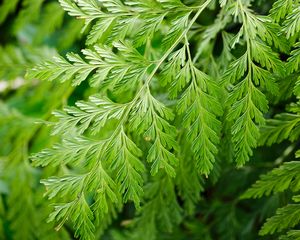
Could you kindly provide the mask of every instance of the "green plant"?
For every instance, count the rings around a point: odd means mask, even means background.
[[[74,46],[74,41],[79,38],[82,22],[69,19],[63,19],[65,15],[58,2],[28,1],[4,1],[0,5],[0,27],[1,31],[0,48],[0,141],[1,148],[0,153],[1,166],[0,175],[0,200],[1,204],[0,211],[0,239],[66,239],[67,231],[53,232],[54,224],[44,224],[51,210],[48,203],[43,201],[42,194],[44,190],[39,183],[41,176],[47,176],[51,172],[47,170],[40,171],[33,168],[30,164],[29,156],[32,151],[37,151],[46,146],[54,139],[48,139],[49,132],[44,126],[35,124],[42,119],[46,120],[50,118],[53,110],[60,107],[68,98],[73,90],[68,84],[58,86],[48,82],[41,82],[36,79],[24,80],[24,75],[27,69],[58,54],[50,45],[56,45],[59,50],[66,50],[70,45]],[[64,31],[59,37],[54,37],[58,31]],[[78,31],[72,34],[77,25]]]
[[[291,75],[295,73],[298,79],[294,84],[294,94],[297,98],[297,102],[289,105],[286,112],[275,115],[274,119],[268,120],[267,124],[262,130],[263,133],[261,143],[270,145],[276,143],[282,142],[283,140],[288,139],[293,142],[299,140],[300,130],[300,104],[299,100],[300,96],[299,87],[300,76],[299,78],[300,49],[299,35],[300,31],[299,25],[300,7],[300,3],[291,1],[278,1],[274,6],[272,13],[275,21],[280,22],[283,27],[282,32],[286,35],[287,39],[291,39],[294,44],[291,54],[286,63],[286,74]],[[289,190],[297,195],[289,197],[289,204],[277,210],[276,215],[268,219],[260,231],[260,235],[273,234],[276,232],[281,232],[284,230],[288,230],[286,234],[281,236],[280,239],[300,239],[300,230],[291,230],[289,229],[298,225],[300,221],[299,215],[300,211],[299,198],[298,194],[300,181],[299,177],[300,169],[299,170],[300,163],[298,160],[284,163],[279,167],[262,176],[249,190],[242,195],[242,198],[256,198],[273,193],[279,193]],[[298,159],[300,155],[298,150],[295,154]],[[292,148],[296,146],[290,146],[287,148]],[[296,203],[290,203],[291,200]]]
[[[47,57],[39,48],[26,54],[27,47],[4,47],[0,55],[5,67],[0,70],[0,78],[13,79],[27,68],[26,81],[37,86],[33,91],[32,104],[13,104],[17,95],[10,93],[0,109],[4,116],[0,120],[7,127],[1,127],[2,135],[9,138],[2,141],[6,149],[2,153],[9,161],[5,167],[9,174],[15,174],[13,162],[18,162],[20,176],[27,167],[25,184],[30,191],[40,190],[36,182],[41,177],[49,202],[42,201],[40,193],[38,200],[24,199],[28,202],[37,201],[31,211],[52,202],[55,208],[50,215],[48,229],[57,224],[57,238],[65,239],[70,233],[81,239],[95,239],[103,235],[109,226],[114,229],[108,234],[115,239],[166,239],[170,237],[181,239],[200,236],[206,239],[256,239],[256,233],[250,233],[258,213],[249,214],[239,205],[238,194],[244,190],[247,184],[237,183],[231,188],[223,182],[227,176],[246,178],[250,174],[244,166],[251,158],[260,159],[270,169],[275,165],[258,156],[256,148],[289,139],[296,142],[299,135],[299,103],[291,104],[288,113],[277,114],[280,103],[294,101],[289,89],[294,88],[294,95],[299,96],[299,60],[300,4],[298,0],[259,1],[241,0],[125,0],[59,0],[60,9],[56,1],[34,3],[25,0],[12,28],[11,36],[18,36],[22,29],[32,25],[37,33],[29,45],[46,44],[58,47],[60,54],[53,53],[54,58]],[[266,193],[282,191],[289,187],[297,193],[298,162],[290,162],[269,173],[242,197],[257,197]],[[265,234],[295,226],[299,222],[298,205],[294,204],[280,209],[276,216],[267,221],[260,233]],[[80,44],[70,52],[66,47],[71,46],[80,28],[86,34],[85,47],[79,53]],[[0,9],[2,23],[17,5],[18,1],[5,1]],[[71,22],[73,33],[70,41],[64,34],[61,41],[59,35],[68,31],[62,26],[63,21]],[[17,190],[15,195],[4,191],[12,205],[23,192]],[[258,161],[248,163],[255,176],[260,173]],[[14,220],[20,212],[21,205],[9,208]],[[26,238],[47,236],[32,234],[31,226],[43,226],[36,224],[28,227]],[[287,238],[296,239],[298,231],[287,232]],[[13,187],[18,178],[3,178]],[[201,193],[208,194],[210,188],[214,195],[200,200]],[[34,220],[42,219],[50,212],[48,208]],[[242,227],[238,220],[240,216],[244,217],[246,227]],[[21,64],[19,69],[10,70],[12,63]],[[21,217],[16,222],[16,231],[23,221]],[[278,225],[288,214],[290,221]],[[15,59],[10,51],[21,51]],[[75,19],[65,18],[62,9]],[[119,220],[126,229],[114,226]],[[16,133],[21,129],[23,134],[16,138]],[[11,105],[23,110],[23,115]],[[223,199],[232,197],[229,204]],[[275,115],[273,121],[265,119]],[[29,165],[28,154],[34,168]],[[34,199],[34,192],[27,197]],[[283,142],[279,149],[286,148]],[[43,120],[34,125],[38,118]],[[42,23],[35,22],[40,18]]]

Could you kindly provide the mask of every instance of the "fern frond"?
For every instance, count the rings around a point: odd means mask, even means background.
[[[140,203],[143,192],[142,186],[143,182],[142,174],[145,170],[143,163],[139,159],[142,155],[141,151],[135,144],[125,133],[122,127],[118,134],[108,146],[106,150],[108,160],[111,164],[111,169],[116,172],[116,182],[120,184],[120,191],[123,195],[123,201],[126,202],[130,200],[134,201],[136,207],[138,208]]]
[[[278,239],[283,240],[300,240],[300,231],[298,230],[292,230],[288,231],[286,235],[280,236],[280,238]]]
[[[32,156],[33,164],[37,166],[62,166],[62,176],[43,180],[48,196],[56,202],[56,208],[50,219],[64,224],[68,217],[74,224],[77,237],[92,239],[99,225],[107,226],[127,202],[133,201],[139,215],[133,222],[137,238],[154,239],[161,230],[171,231],[174,225],[180,223],[182,216],[178,196],[183,202],[184,209],[193,214],[202,187],[199,173],[208,177],[217,165],[218,151],[234,144],[236,164],[241,167],[251,157],[261,135],[271,143],[288,138],[295,140],[298,133],[298,105],[292,104],[289,109],[293,114],[279,116],[268,133],[259,130],[265,126],[264,115],[268,110],[267,94],[278,94],[277,78],[288,77],[278,52],[288,54],[291,41],[285,40],[279,24],[287,13],[283,12],[270,17],[258,15],[251,9],[250,0],[220,1],[222,9],[212,25],[204,26],[199,16],[208,8],[214,11],[206,11],[212,15],[219,10],[214,1],[208,0],[196,5],[196,1],[164,0],[125,0],[60,0],[60,4],[72,16],[85,20],[85,27],[90,26],[87,42],[88,47],[79,54],[69,53],[66,58],[60,57],[39,65],[28,72],[28,77],[62,82],[69,81],[76,86],[88,80],[92,88],[83,84],[78,89],[85,97],[98,91],[87,100],[76,102],[74,107],[68,107],[53,113],[59,120],[53,124],[53,133],[61,138],[61,143]],[[259,184],[252,195],[256,197],[276,191],[283,191],[289,187],[293,190],[298,188],[293,181],[299,181],[296,175],[283,173],[289,168],[284,165],[284,170],[262,179],[265,188]],[[298,70],[298,44],[288,62],[289,71],[296,75]],[[242,26],[234,37],[230,31],[238,26]],[[291,33],[296,40],[296,30],[290,29]],[[220,37],[224,47],[216,45]],[[280,177],[284,183],[279,189]],[[143,186],[148,177],[150,184]],[[166,100],[168,90],[171,100]],[[294,130],[292,134],[286,133],[290,129]],[[223,91],[224,84],[229,92]],[[280,7],[275,4],[274,9]]]
[[[119,187],[113,179],[109,175],[105,170],[101,163],[99,164],[99,168],[94,170],[89,176],[85,184],[92,187],[88,187],[88,191],[94,191],[94,202],[91,207],[95,217],[95,225],[99,227],[104,230],[110,224],[113,219],[117,217],[117,212],[119,212],[122,206],[121,201],[121,197]]]
[[[59,0],[59,2],[63,9],[71,16],[84,19],[88,22],[85,24],[88,24],[93,20],[98,17],[102,16],[102,12],[100,6],[95,0],[82,0],[78,1],[68,0]]]
[[[195,67],[192,61],[189,51],[188,41],[186,41],[185,45],[174,53],[167,64],[165,70],[163,71],[161,81],[165,85],[172,81],[169,91],[172,98],[177,97],[182,91],[182,97],[178,100],[177,109],[178,113],[183,115],[183,124],[188,130],[188,134],[187,139],[191,142],[193,151],[195,154],[196,165],[200,173],[208,175],[213,167],[217,150],[216,146],[219,142],[219,137],[221,125],[217,117],[222,115],[222,109],[216,96],[219,90],[217,84],[207,75]],[[186,63],[186,58],[188,59]]]
[[[286,34],[287,38],[293,37],[295,34],[300,32],[300,8],[299,4],[295,4],[294,6],[293,4],[293,9],[287,16],[285,21],[284,22],[284,26],[283,30]]]
[[[294,49],[291,53],[291,55],[288,60],[288,69],[290,73],[297,72],[300,68],[300,42],[298,42],[294,45]]]
[[[270,145],[275,143],[279,143],[286,139],[293,141],[297,140],[300,134],[300,116],[296,114],[288,113],[284,113],[276,115],[274,119],[270,119],[267,121],[267,125],[265,126],[261,129],[262,134],[260,139],[260,143],[263,144],[267,143],[266,144]]]
[[[101,150],[103,149],[99,148],[103,146],[102,142],[96,141],[86,138],[78,136],[72,136],[63,140],[61,144],[55,144],[52,148],[46,149],[32,156],[32,161],[35,166],[45,166],[50,164],[53,166],[57,166],[63,163],[68,164],[73,164],[75,165],[80,164],[85,164],[89,161],[92,154],[96,154],[99,149]]]
[[[82,185],[84,182],[84,175],[70,175],[62,178],[52,177],[46,180],[42,180],[41,182],[45,185],[47,192],[44,194],[50,199],[51,199],[55,197],[59,194],[60,197],[63,198],[66,196],[70,196],[76,198],[80,192],[83,186]]]
[[[238,59],[231,63],[223,78],[224,82],[236,84],[229,93],[228,103],[231,107],[227,118],[235,123],[232,126],[232,138],[235,145],[236,159],[238,166],[242,166],[249,158],[253,153],[253,148],[257,147],[257,140],[260,136],[259,127],[265,124],[263,115],[268,109],[268,103],[266,98],[259,88],[260,86],[273,94],[277,94],[278,88],[272,76],[272,72],[281,71],[282,64],[277,53],[274,53],[272,49],[263,41],[279,46],[280,42],[277,38],[277,34],[275,34],[273,26],[269,25],[270,19],[254,15],[250,9],[239,0],[234,3],[231,10],[233,15],[243,24],[236,38],[235,43],[240,41],[242,35],[245,40],[246,46],[246,52]]]
[[[67,198],[73,200],[67,203],[55,205],[55,210],[49,217],[49,221],[55,220],[60,222],[59,229],[69,217],[74,223],[74,227],[78,230],[76,234],[88,239],[94,239],[94,223],[91,221],[96,217],[96,223],[103,222],[105,217],[115,208],[120,209],[120,192],[124,193],[124,201],[131,200],[136,200],[137,197],[136,192],[141,191],[140,186],[135,184],[141,184],[141,178],[135,173],[134,178],[123,178],[128,175],[128,168],[131,170],[129,174],[133,174],[136,167],[140,172],[143,168],[132,155],[126,154],[132,158],[122,159],[125,166],[115,166],[110,168],[118,172],[117,178],[112,179],[108,174],[101,163],[105,158],[111,161],[112,156],[114,161],[117,154],[122,154],[122,151],[133,151],[129,141],[124,144],[125,149],[120,149],[109,141],[98,142],[76,137],[74,142],[73,139],[68,142],[64,141],[62,145],[55,147],[51,150],[46,150],[33,157],[33,161],[37,157],[43,160],[43,165],[51,162],[52,166],[57,164],[53,159],[59,158],[64,160],[64,164],[76,165],[81,164],[86,167],[88,171],[82,175],[68,175],[61,178],[50,178],[41,182],[48,188],[46,194],[50,198],[63,199]],[[93,196],[94,204],[90,207],[84,198],[84,194]],[[34,164],[40,164],[38,161]],[[119,189],[119,183],[122,187]],[[109,163],[114,165],[114,162]]]
[[[270,16],[277,22],[279,22],[286,17],[287,14],[292,11],[293,5],[294,0],[279,0],[275,1],[271,10],[270,11]]]
[[[281,192],[289,188],[296,192],[300,189],[300,178],[299,174],[300,168],[300,163],[295,161],[291,161],[293,162],[288,162],[266,174],[261,176],[261,179],[256,182],[253,186],[242,195],[242,198],[259,198],[265,195],[269,195],[273,193]]]
[[[15,78],[23,76],[27,68],[33,67],[37,63],[45,60],[45,59],[53,57],[56,53],[55,50],[45,47],[39,47],[35,48],[27,47],[19,47],[8,45],[4,47],[0,47],[0,79],[7,80],[15,79]]]
[[[259,233],[261,235],[272,234],[276,232],[280,232],[288,228],[290,228],[296,226],[300,221],[300,205],[298,204],[288,204],[288,205],[282,208],[280,208],[276,211],[276,215],[268,219],[267,220],[265,224],[263,226]],[[283,222],[282,219],[286,219]]]
[[[135,47],[145,43],[157,30],[159,26],[167,15],[175,12],[182,12],[190,9],[179,1],[175,5],[173,1],[168,2],[160,1],[148,1],[134,0],[122,2],[123,1],[103,1],[99,4],[93,0],[81,0],[77,1],[71,0],[60,0],[60,3],[65,11],[69,12],[69,15],[84,19],[86,23],[85,28],[94,22],[92,29],[89,34],[87,41],[88,45],[93,44],[99,41],[102,42],[106,42],[110,43],[115,41],[124,40],[127,34],[134,34],[135,38]]]
[[[163,43],[164,49],[168,49],[180,36],[188,26],[189,21],[189,17],[192,12],[185,13],[185,12],[183,13],[177,17],[177,19],[171,24],[169,32],[167,34],[166,38],[164,38]]]
[[[130,121],[132,130],[137,130],[140,134],[144,134],[144,138],[148,141],[153,141],[153,144],[149,151],[147,159],[149,162],[153,163],[151,169],[151,174],[156,174],[160,168],[164,168],[170,176],[175,176],[175,171],[174,166],[176,166],[178,162],[177,158],[171,151],[172,149],[178,152],[178,145],[175,139],[176,133],[176,129],[165,120],[173,120],[174,116],[172,112],[161,103],[152,96],[148,89],[143,93],[143,97],[137,101],[136,105],[132,109]]]
[[[83,240],[84,239],[90,240],[94,239],[94,234],[95,228],[92,222],[93,218],[93,215],[88,205],[84,196],[80,195],[77,199],[71,202],[65,203],[60,204],[55,206],[55,210],[49,217],[48,221],[52,221],[56,219],[62,223],[56,227],[57,230],[59,230],[63,223],[69,218],[71,219],[74,224],[76,230],[75,235],[77,237],[81,236]]]
[[[80,101],[76,103],[76,107],[68,107],[64,108],[64,111],[58,111],[54,112],[54,115],[59,118],[59,123],[55,124],[53,131],[53,134],[57,134],[63,132],[66,128],[75,129],[80,134],[84,133],[88,129],[88,127],[93,135],[98,133],[108,120],[113,119],[119,119],[122,117],[127,106],[126,104],[119,104],[113,102],[107,98],[103,98],[98,95],[90,96],[88,102]]]
[[[62,57],[55,57],[53,61],[49,61],[45,63],[38,65],[27,74],[27,78],[37,78],[43,80],[53,81],[58,79],[62,82],[72,80],[72,85],[78,85],[83,81],[90,78],[90,84],[94,87],[104,87],[108,86],[113,89],[120,89],[120,86],[127,86],[125,91],[133,84],[135,85],[146,73],[147,69],[151,64],[135,49],[127,43],[115,43],[114,45],[118,50],[120,54],[115,54],[110,48],[103,46],[96,45],[93,50],[86,49],[81,51],[85,55],[85,60],[81,58],[78,54],[70,53],[66,55],[70,63]]]

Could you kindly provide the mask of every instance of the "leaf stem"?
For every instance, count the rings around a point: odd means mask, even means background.
[[[151,81],[154,77],[156,73],[164,62],[186,35],[200,15],[205,8],[209,5],[212,0],[207,0],[206,2],[201,5],[196,13],[186,28],[172,45],[160,59],[157,64],[148,77],[143,85],[137,93],[131,102],[129,102],[128,107],[124,114],[120,123],[113,134],[112,134],[111,138],[114,138],[120,127],[122,127],[127,120],[129,114],[132,109],[136,104],[136,103],[143,93],[145,89],[149,89],[149,85]]]
[[[178,38],[169,49],[162,57],[147,79],[145,83],[145,85],[149,85],[150,81],[151,81],[155,74],[163,63],[167,58],[173,51],[176,47],[186,35],[191,28],[192,26],[198,18],[199,16],[202,12],[209,4],[211,1],[212,0],[208,0],[203,4],[201,5],[199,9],[196,13],[187,27],[181,34]]]

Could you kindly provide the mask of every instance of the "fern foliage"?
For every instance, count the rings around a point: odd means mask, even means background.
[[[274,77],[283,74],[284,64],[279,57],[279,52],[287,53],[290,49],[287,40],[297,33],[297,10],[282,12],[280,3],[275,3],[270,16],[257,15],[251,8],[250,1],[225,1],[220,4],[222,13],[228,16],[217,19],[215,31],[220,31],[226,27],[229,17],[240,26],[238,31],[228,42],[222,53],[227,55],[235,49],[243,49],[238,56],[232,55],[227,61],[229,66],[217,76],[211,74],[198,59],[207,54],[202,47],[194,57],[191,51],[191,42],[197,30],[196,22],[213,1],[186,4],[180,1],[165,0],[161,1],[128,1],[60,0],[60,4],[69,15],[86,21],[84,29],[90,28],[86,43],[89,47],[83,50],[81,55],[74,53],[67,54],[67,58],[59,57],[39,65],[29,71],[27,77],[60,82],[71,81],[75,87],[88,79],[90,86],[98,89],[99,95],[91,96],[87,102],[81,101],[77,102],[75,107],[69,107],[55,113],[59,120],[54,126],[53,133],[61,135],[62,142],[33,156],[33,163],[38,166],[66,164],[71,168],[71,172],[60,178],[46,180],[52,198],[66,197],[67,202],[62,205],[57,205],[50,219],[59,221],[62,225],[70,216],[78,235],[83,238],[92,239],[94,228],[93,219],[109,215],[108,207],[100,207],[99,202],[105,206],[113,206],[117,209],[129,201],[133,201],[139,210],[144,193],[143,187],[144,177],[148,172],[154,177],[166,174],[163,178],[176,177],[181,149],[178,142],[178,136],[182,135],[189,144],[192,152],[192,159],[198,173],[208,176],[214,168],[219,147],[222,129],[221,118],[225,117],[231,129],[231,140],[234,147],[234,156],[237,166],[243,166],[253,154],[253,148],[257,147],[260,134],[260,127],[265,126],[264,113],[268,112],[268,102],[266,94],[278,95],[278,86]],[[156,193],[143,204],[138,222],[151,217],[147,204],[159,204],[152,208],[163,208],[164,202],[156,202]],[[157,83],[167,89],[169,98],[173,100],[168,104],[156,93]],[[157,226],[154,220],[149,220],[149,237],[155,234]],[[291,71],[295,70],[297,50],[294,51],[289,63]],[[161,45],[153,49],[149,48],[157,35],[161,35]],[[175,183],[171,179],[169,193],[174,192]],[[114,100],[107,98],[107,91],[111,91],[115,96]],[[123,100],[116,96],[126,92],[128,96]],[[208,33],[204,32],[203,39],[209,42]],[[163,225],[168,226],[174,221],[166,221]],[[219,98],[222,94],[227,95],[226,100]],[[265,133],[268,143],[273,142]],[[220,85],[229,89],[228,94]],[[79,166],[81,174],[76,173]],[[287,2],[287,11],[291,3]],[[280,27],[281,22],[283,26],[281,34]],[[284,128],[281,134],[287,134]],[[77,214],[72,213],[77,209]],[[89,201],[95,202],[89,205]]]
[[[182,239],[191,238],[190,231],[206,239],[241,239],[256,226],[253,222],[238,222],[241,210],[236,197],[228,197],[226,177],[236,172],[247,176],[247,169],[255,165],[259,146],[297,142],[300,134],[300,67],[300,4],[298,0],[279,0],[270,2],[245,0],[66,0],[51,1],[4,0],[0,8],[1,28],[9,27],[9,37],[17,46],[5,44],[11,40],[4,39],[0,51],[0,83],[4,82],[5,90],[0,90],[5,102],[0,101],[0,136],[4,136],[0,141],[4,146],[0,153],[6,172],[0,172],[0,187],[2,178],[7,190],[0,193],[10,210],[4,221],[12,232],[22,228],[24,239],[45,238],[50,228],[57,230],[48,238],[65,239],[70,235],[80,239],[98,239],[121,220],[122,233],[110,232],[114,239],[166,239],[181,226],[186,230]],[[278,208],[274,216],[267,220],[260,231],[261,235],[282,233],[281,239],[299,239],[299,163],[295,160],[287,162],[267,173],[243,194],[242,198],[256,198],[289,192],[294,195],[289,203]],[[46,209],[34,215],[32,225],[21,224],[33,209]],[[46,188],[47,202],[33,196],[42,192],[38,179]],[[28,210],[14,225],[9,223],[21,213],[23,204],[29,204]],[[47,229],[34,232],[45,219],[48,214]],[[19,180],[24,191],[10,190]],[[295,144],[288,147],[288,151],[300,156]],[[194,228],[190,218],[202,224],[204,228]],[[219,183],[223,187],[221,196],[216,200]],[[285,156],[270,163],[272,167],[284,160]],[[22,200],[14,209],[13,204],[20,196]],[[51,50],[43,45],[55,46],[57,51]],[[229,206],[225,209],[220,207],[220,202]],[[286,112],[282,112],[282,105],[287,104]],[[224,222],[233,229],[224,229]],[[249,226],[242,231],[241,225]],[[12,15],[17,13],[17,17],[12,20]],[[203,190],[204,201],[200,201]],[[76,42],[82,36],[84,41]],[[22,236],[15,234],[16,240]],[[206,206],[211,199],[213,204]]]
[[[261,143],[265,143],[269,145],[288,139],[293,142],[299,140],[299,116],[300,116],[298,83],[299,79],[298,44],[299,46],[299,19],[297,16],[300,5],[298,1],[289,1],[285,2],[279,1],[274,4],[271,16],[283,25],[282,32],[287,39],[294,38],[295,44],[286,64],[287,74],[297,74],[298,80],[294,85],[294,94],[297,99],[297,103],[292,103],[287,107],[287,111],[276,115],[273,119],[268,120],[266,126],[262,130],[263,133]],[[299,176],[300,171],[299,166],[299,161],[284,162],[280,167],[279,167],[262,176],[249,190],[244,193],[243,198],[255,198],[290,190],[294,195],[290,201],[292,202],[278,209],[275,215],[267,220],[260,230],[260,235],[273,234],[279,232],[287,231],[286,235],[281,235],[280,239],[299,239],[299,230],[290,230],[300,224],[299,213],[300,209],[298,193],[300,181]],[[295,154],[296,159],[299,157],[299,149]]]
[[[39,149],[43,142],[51,142],[50,138],[44,137],[50,133],[46,128],[36,123],[42,119],[47,121],[51,116],[51,111],[61,106],[62,102],[66,101],[72,91],[67,83],[56,87],[53,83],[41,82],[36,79],[25,80],[24,76],[27,68],[31,68],[38,63],[57,55],[57,52],[49,42],[57,32],[63,28],[67,34],[69,24],[76,21],[64,19],[65,13],[57,2],[17,0],[18,1],[0,1],[0,27],[1,31],[0,66],[0,130],[1,141],[0,160],[1,168],[0,172],[1,192],[0,200],[1,204],[0,239],[66,239],[69,235],[64,228],[59,232],[53,231],[54,224],[43,225],[51,211],[50,203],[44,204],[42,196],[43,189],[39,184],[39,178],[43,175],[47,176],[47,170],[34,169],[30,163],[29,156],[33,149]],[[56,48],[65,50],[79,38],[78,31],[74,37],[69,34],[67,42]],[[63,33],[56,42],[60,45],[59,41],[64,40]],[[50,93],[45,96],[45,92]]]

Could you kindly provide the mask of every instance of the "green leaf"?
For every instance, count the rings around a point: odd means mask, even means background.
[[[293,162],[288,162],[266,174],[261,176],[260,180],[259,180],[249,189],[243,194],[241,198],[259,198],[265,195],[269,195],[272,193],[282,192],[289,188],[293,191],[297,192],[300,188],[300,178],[299,174],[300,168],[300,162],[292,161]]]
[[[106,150],[109,162],[111,162],[111,168],[116,171],[116,181],[121,185],[120,190],[123,195],[124,202],[130,200],[134,201],[136,207],[138,208],[143,191],[142,187],[143,181],[142,174],[145,170],[143,163],[139,159],[142,154],[141,150],[128,137],[125,133],[123,127],[112,142],[108,146]]]
[[[140,134],[144,134],[144,140],[154,142],[148,153],[147,160],[152,163],[151,172],[152,175],[158,173],[159,169],[162,168],[171,176],[175,177],[175,171],[174,166],[177,166],[178,160],[172,150],[177,151],[178,149],[178,144],[175,139],[176,133],[174,126],[170,125],[167,120],[172,120],[174,116],[170,109],[166,107],[160,102],[154,98],[147,89],[143,96],[136,104],[131,113],[130,121],[132,130],[137,130]]]
[[[81,236],[82,239],[90,240],[94,239],[94,234],[95,228],[92,222],[93,218],[93,214],[90,209],[83,195],[80,195],[77,199],[72,202],[67,203],[59,204],[55,206],[55,212],[51,213],[48,220],[49,222],[54,220],[61,221],[60,225],[56,226],[58,231],[63,224],[69,217],[73,223],[76,230],[75,235],[77,237]]]
[[[276,115],[274,119],[270,119],[267,121],[267,125],[262,128],[261,131],[262,133],[260,141],[261,144],[265,144],[270,145],[275,143],[279,143],[286,139],[288,139],[292,141],[296,140],[300,134],[300,129],[299,125],[300,121],[300,116],[295,114],[289,113],[284,113]]]
[[[284,26],[283,30],[286,34],[287,38],[293,37],[294,35],[300,31],[300,6],[298,5],[294,5],[293,8],[292,12],[288,14],[285,21],[284,22]]]
[[[267,220],[265,224],[263,226],[259,233],[261,235],[272,234],[276,232],[280,232],[288,228],[296,226],[300,221],[300,205],[298,204],[290,204],[282,208],[280,208],[276,211],[276,215],[268,219]],[[284,219],[284,221],[281,220]]]

